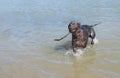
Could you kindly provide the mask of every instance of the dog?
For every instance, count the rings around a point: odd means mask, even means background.
[[[55,39],[55,41],[59,41],[63,39],[69,35],[71,32],[72,36],[72,44],[73,52],[77,53],[75,52],[77,52],[77,48],[79,47],[86,48],[88,42],[88,38],[91,38],[92,39],[91,44],[92,45],[94,45],[94,41],[96,34],[94,29],[92,28],[95,26],[99,24],[100,24],[100,23],[92,25],[82,25],[80,24],[82,23],[73,21],[69,23],[68,27],[69,33],[64,36],[63,37],[59,39]]]

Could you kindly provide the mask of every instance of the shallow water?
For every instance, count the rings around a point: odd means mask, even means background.
[[[11,0],[13,1],[7,0],[1,0],[0,3],[0,78],[120,78],[120,68],[119,70],[120,62],[120,47],[119,49],[120,43],[120,9],[119,4],[120,6],[120,1],[116,0],[99,0],[101,1],[95,0],[86,0],[82,1],[78,0],[74,1],[75,0],[59,0],[61,1],[53,0],[52,1],[46,0]],[[83,24],[93,24],[97,23],[102,22],[101,24],[95,27],[95,29],[99,43],[91,47],[90,42],[85,50],[83,50],[83,55],[76,57],[68,53],[72,52],[71,43],[71,35],[59,42],[54,41],[55,38],[59,38],[68,33],[67,25],[73,20],[79,21]]]

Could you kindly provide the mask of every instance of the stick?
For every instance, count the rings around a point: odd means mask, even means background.
[[[67,37],[70,33],[69,31],[69,33],[62,37],[63,38],[58,39],[54,39],[54,41],[59,41]]]

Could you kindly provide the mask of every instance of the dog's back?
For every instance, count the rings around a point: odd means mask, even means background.
[[[88,25],[81,25],[81,27],[80,28],[84,31],[88,33],[88,35],[91,35],[91,27]]]
[[[91,38],[92,39],[91,44],[95,44],[94,43],[93,41],[96,35],[95,30],[94,31],[93,26],[87,25],[83,25],[82,24],[81,29],[83,29],[83,32],[84,30],[87,34],[88,32],[88,35],[83,35],[86,36],[87,36]]]

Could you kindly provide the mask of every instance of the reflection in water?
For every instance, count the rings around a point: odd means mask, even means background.
[[[64,43],[60,45],[56,45],[55,48],[55,50],[58,50],[56,51],[61,50],[68,50],[72,48],[71,43],[71,41],[68,41],[64,42]],[[56,43],[59,44],[59,42]]]
[[[90,52],[85,52],[83,56],[81,57],[79,56],[74,58],[74,64],[73,65],[74,69],[74,73],[75,77],[73,78],[77,78],[86,77],[86,75],[85,77],[83,73],[88,73],[89,69],[89,66],[94,63],[95,59],[96,52],[92,49],[89,49]]]

